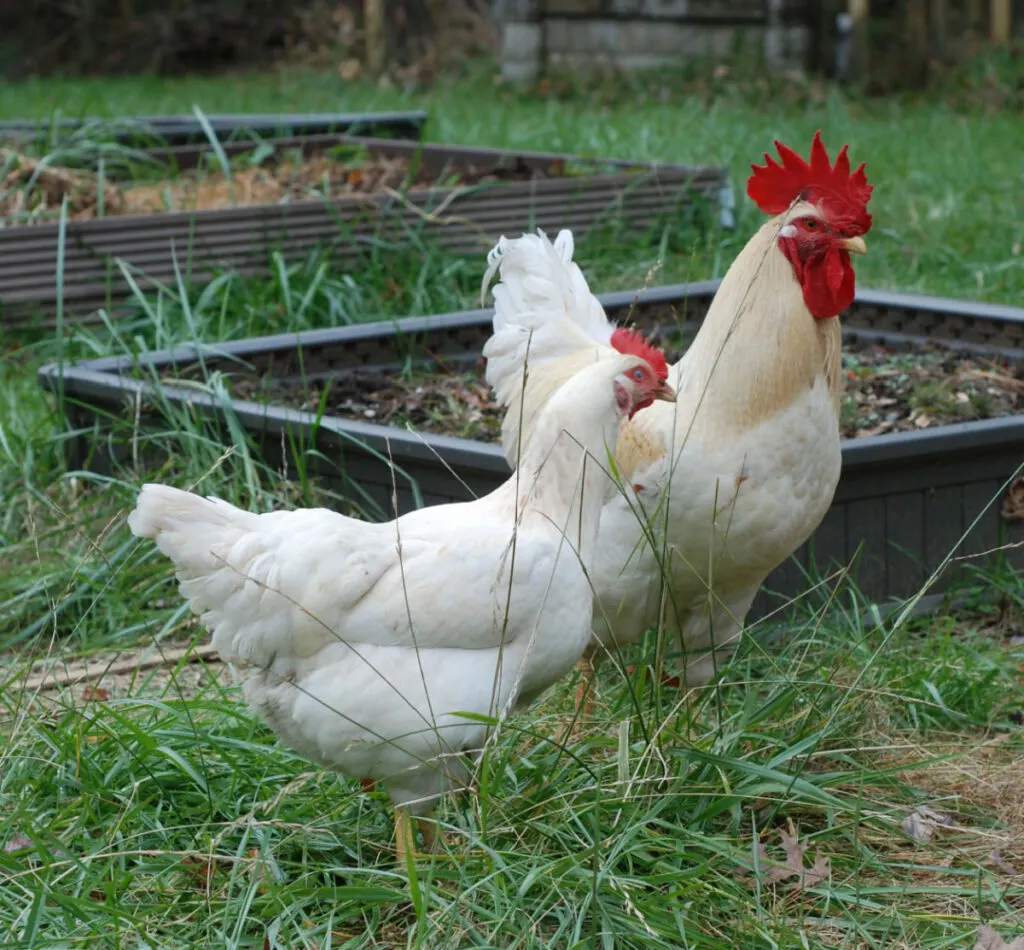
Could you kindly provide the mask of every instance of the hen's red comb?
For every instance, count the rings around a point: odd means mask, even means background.
[[[766,152],[764,166],[752,165],[753,173],[748,180],[747,193],[763,212],[774,215],[786,211],[796,199],[806,199],[818,204],[832,220],[834,227],[854,235],[867,234],[873,219],[866,209],[873,187],[867,180],[863,162],[851,175],[847,144],[843,146],[832,166],[818,130],[812,142],[810,163],[778,140],[774,143],[782,160],[781,166]]]
[[[662,350],[656,347],[644,338],[640,331],[635,329],[618,328],[613,331],[610,340],[612,347],[623,354],[638,356],[648,362],[660,380],[666,380],[668,375],[667,360]]]

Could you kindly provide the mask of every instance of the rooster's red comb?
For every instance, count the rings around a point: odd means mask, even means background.
[[[616,328],[613,332],[610,340],[612,347],[623,354],[636,356],[648,361],[658,378],[663,381],[667,379],[668,373],[667,361],[663,351],[647,341],[637,329]]]
[[[819,129],[814,136],[809,164],[798,154],[778,140],[774,143],[782,160],[781,165],[765,152],[765,166],[752,165],[753,173],[747,181],[747,194],[764,213],[775,215],[786,211],[796,199],[804,199],[814,202],[829,216],[835,228],[851,235],[867,234],[873,219],[866,209],[873,187],[866,179],[864,162],[851,174],[847,145],[843,146],[832,166]]]

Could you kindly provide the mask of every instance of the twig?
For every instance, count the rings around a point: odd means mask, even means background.
[[[455,188],[443,199],[433,211],[428,212],[416,205],[400,192],[388,186],[382,186],[381,191],[388,196],[400,202],[408,209],[428,223],[436,223],[444,225],[455,224],[462,224],[476,231],[485,243],[490,244],[494,239],[478,223],[469,218],[462,216],[454,216],[442,217],[442,212],[455,200],[470,192],[470,188],[461,189]]]
[[[212,645],[177,648],[147,657],[138,657],[117,662],[99,661],[90,665],[87,660],[81,667],[56,671],[52,669],[27,679],[23,688],[28,692],[47,691],[97,680],[108,675],[117,675],[177,664],[183,661],[188,664],[200,662],[220,662],[219,654]]]

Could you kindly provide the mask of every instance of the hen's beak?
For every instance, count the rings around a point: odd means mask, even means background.
[[[651,396],[657,400],[670,402],[674,402],[676,398],[676,393],[672,386],[665,381],[661,381],[658,386],[650,391]]]
[[[862,255],[867,253],[867,245],[861,236],[854,236],[856,237],[847,238],[839,242],[840,247],[851,253],[861,254]]]

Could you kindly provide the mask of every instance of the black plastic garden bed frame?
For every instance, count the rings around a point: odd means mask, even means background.
[[[1024,461],[1024,415],[842,441],[843,473],[832,507],[810,542],[768,579],[767,588],[788,597],[807,589],[808,575],[823,576],[833,566],[853,564],[852,575],[863,594],[878,603],[913,595],[967,533],[957,557],[976,557],[1024,538],[1024,523],[1002,518],[1000,492]],[[305,469],[340,496],[374,503],[380,516],[420,505],[465,499],[488,492],[510,473],[499,446],[330,417],[319,419],[308,412],[235,400],[228,404],[264,461],[278,469],[296,470],[294,453],[305,452]],[[491,329],[492,310],[475,311],[257,338],[202,348],[206,370],[270,376],[282,382],[321,379],[356,369],[397,370],[427,352],[451,366],[475,361]],[[76,435],[68,443],[72,467],[112,472],[138,451],[139,435],[160,426],[151,373],[186,372],[198,359],[193,347],[148,354],[146,375],[132,358],[105,358],[66,367],[46,366],[38,374],[43,387],[63,391],[65,410]],[[1024,309],[863,290],[844,317],[845,337],[896,345],[935,342],[971,352],[1024,360]],[[611,318],[629,318],[648,331],[694,329],[702,320],[718,284],[713,281],[600,297]],[[226,405],[193,390],[164,384],[162,397],[211,419],[223,419]],[[964,578],[963,560],[946,570],[938,589]],[[1022,552],[1009,547],[1004,554],[1015,567],[1024,566]],[[124,420],[134,420],[129,438]]]
[[[638,231],[674,221],[695,201],[721,202],[728,189],[726,169],[581,158],[567,155],[447,146],[339,135],[317,135],[268,142],[278,148],[297,147],[307,152],[343,144],[364,146],[371,155],[414,162],[437,181],[446,173],[475,171],[516,180],[468,186],[421,188],[408,191],[207,210],[114,216],[66,223],[27,224],[0,229],[0,326],[53,325],[58,308],[79,320],[98,319],[97,308],[115,309],[132,293],[123,266],[144,290],[176,285],[179,272],[190,282],[206,282],[221,268],[249,275],[266,275],[277,251],[287,260],[301,259],[320,248],[339,265],[373,241],[408,246],[412,234],[452,252],[485,252],[501,234],[541,227],[552,231],[566,226],[579,236],[607,221]],[[153,155],[185,167],[196,164],[211,147],[187,145],[151,151]],[[222,146],[228,157],[253,148],[249,142]]]
[[[418,139],[429,116],[423,111],[370,113],[212,114],[204,118],[219,141],[230,142],[268,138],[300,137],[313,135],[340,134]],[[0,138],[46,139],[56,135],[57,141],[87,127],[110,125],[116,140],[127,143],[145,139],[158,139],[163,146],[208,145],[208,133],[202,122],[194,115],[125,117],[121,120],[95,117],[48,119],[16,119],[0,121]],[[123,128],[118,129],[117,121],[123,121]]]

